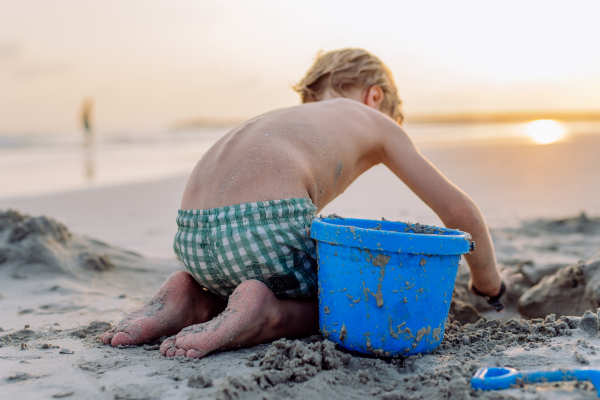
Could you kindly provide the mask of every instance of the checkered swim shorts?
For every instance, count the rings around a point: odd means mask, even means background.
[[[317,261],[315,243],[309,236],[310,226],[317,210],[310,199],[295,198],[242,204],[206,210],[179,210],[177,219],[178,229],[173,245],[175,253],[195,279],[208,290],[224,298],[228,298],[239,284],[248,279],[260,280],[279,297],[317,297]]]

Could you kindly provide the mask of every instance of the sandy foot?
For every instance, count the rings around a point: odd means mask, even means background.
[[[156,295],[145,305],[135,310],[128,315],[116,326],[102,335],[102,341],[113,346],[138,344],[154,340],[166,335],[173,335],[187,326],[201,322],[206,322],[222,311],[226,302],[213,294],[202,289],[188,272],[179,271],[174,273],[165,281]]]
[[[239,285],[230,297],[227,307],[224,312],[211,321],[187,327],[178,334],[164,341],[160,349],[161,353],[169,357],[176,356],[185,356],[193,358],[200,358],[215,350],[245,345],[257,344],[269,340],[280,323],[278,301],[271,290],[262,283],[254,280],[248,280]]]

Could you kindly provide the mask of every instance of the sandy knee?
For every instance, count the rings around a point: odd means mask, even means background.
[[[254,309],[252,313],[266,324],[262,329],[275,329],[285,323],[282,313],[280,312],[278,300],[272,291],[262,282],[255,280],[247,280],[237,287],[230,297],[229,306],[233,306],[248,309]],[[251,298],[251,302],[247,301]]]
[[[195,297],[201,291],[201,287],[191,274],[186,271],[176,271],[170,275],[159,291],[159,293],[171,293],[170,298],[179,299],[189,298],[190,296]]]
[[[236,287],[236,288],[230,297],[231,300],[236,300],[240,296],[246,297],[248,296],[252,296],[258,299],[271,296],[274,297],[273,292],[263,283],[257,280],[246,280]]]
[[[173,273],[168,277],[166,282],[176,284],[187,284],[187,285],[191,284],[195,285],[197,283],[190,273],[186,271],[177,271]]]

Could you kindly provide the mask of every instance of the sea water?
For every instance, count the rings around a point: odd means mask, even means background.
[[[600,123],[565,123],[567,134],[562,141],[545,145],[536,145],[525,134],[526,124],[406,124],[405,129],[422,153],[446,176],[475,200],[493,226],[511,224],[536,216],[557,217],[585,212],[592,215],[600,214]],[[18,135],[0,134],[0,199],[5,199],[155,180],[176,176],[188,175],[205,152],[233,127],[202,127],[188,130],[120,133],[96,132],[92,146],[86,146],[81,132],[22,134]],[[385,217],[389,219],[418,218],[419,222],[435,224],[440,222],[430,209],[383,166],[377,166],[361,177],[325,210],[360,218]]]

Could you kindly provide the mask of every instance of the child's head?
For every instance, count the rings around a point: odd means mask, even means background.
[[[304,77],[294,88],[301,96],[303,103],[321,101],[327,91],[332,91],[346,98],[350,91],[358,89],[365,91],[372,87],[380,86],[383,95],[378,109],[383,112],[401,124],[404,117],[400,108],[401,102],[398,96],[396,87],[391,72],[377,57],[362,49],[350,48],[323,53],[318,53],[316,60]]]

